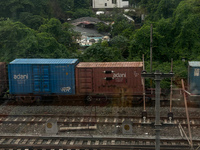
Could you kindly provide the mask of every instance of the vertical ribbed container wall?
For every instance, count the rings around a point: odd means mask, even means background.
[[[10,94],[21,95],[33,94],[34,95],[53,95],[51,94],[60,95],[74,95],[75,93],[75,68],[78,63],[78,59],[15,59],[15,60],[9,63],[8,68],[9,82]]]
[[[188,67],[188,85],[189,91],[191,94],[200,95],[200,61],[190,61]]]
[[[77,65],[76,70],[76,86],[77,94],[108,94],[119,94],[123,93],[129,95],[141,95],[143,90],[142,89],[141,74],[143,67],[143,63],[141,62],[81,62]]]
[[[4,62],[0,62],[0,96],[2,96],[3,92],[5,92],[6,91],[8,87],[7,78],[6,63]]]

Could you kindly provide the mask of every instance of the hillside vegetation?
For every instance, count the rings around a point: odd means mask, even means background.
[[[112,38],[109,42],[105,41],[101,41],[84,50],[83,54],[78,50],[79,48],[74,39],[80,34],[72,31],[72,25],[68,22],[68,18],[73,19],[86,16],[95,17],[95,14],[90,7],[90,0],[19,0],[0,0],[0,61],[9,62],[16,58],[78,58],[82,61],[141,61],[142,55],[145,55],[146,68],[149,70],[150,49],[150,26],[153,25],[153,70],[159,69],[163,72],[169,72],[171,57],[174,61],[174,71],[176,75],[175,79],[187,78],[187,61],[200,60],[200,0],[138,0],[136,1],[130,0],[130,4],[137,4],[136,11],[128,12],[127,15],[132,16],[141,27],[135,29],[135,24],[128,21],[120,10],[116,8],[109,14],[98,16],[100,20],[114,22],[113,26],[99,23],[97,26],[98,32],[109,31]],[[141,21],[140,14],[145,14],[145,21]]]

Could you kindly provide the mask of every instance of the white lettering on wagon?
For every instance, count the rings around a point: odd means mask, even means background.
[[[126,73],[114,73],[113,76],[113,78],[126,78]]]
[[[28,74],[20,75],[22,74],[18,74],[13,76],[14,80],[16,80],[17,84],[25,84],[25,81],[28,80]]]
[[[14,79],[17,80],[24,80],[28,79],[28,74],[24,75],[18,74],[19,75],[14,75]]]
[[[72,87],[62,87],[61,90],[63,92],[70,92],[71,88]]]
[[[126,81],[125,79],[126,77],[126,73],[114,73],[113,76],[114,81],[117,83],[122,83]]]

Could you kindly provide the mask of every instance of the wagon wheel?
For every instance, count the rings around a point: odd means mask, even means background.
[[[28,103],[32,103],[36,101],[36,98],[31,96],[25,96],[21,97],[16,97],[16,100],[17,102],[27,104]]]
[[[93,99],[91,95],[87,95],[89,96],[86,96],[85,100],[85,104],[87,104],[87,105],[91,103]]]
[[[100,106],[105,106],[111,103],[111,100],[109,100],[106,94],[103,94],[100,99]]]

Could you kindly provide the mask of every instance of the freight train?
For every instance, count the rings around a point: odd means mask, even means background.
[[[14,96],[19,101],[34,101],[42,98],[46,96],[55,96],[60,97],[69,96],[84,97],[88,101],[96,100],[107,99],[111,97],[125,97],[123,96],[139,99],[137,98],[141,98],[143,88],[141,80],[141,74],[143,67],[143,62],[81,62],[77,59],[16,59],[9,63],[8,66],[9,94]]]
[[[138,101],[142,99],[144,92],[144,86],[142,80],[141,74],[143,70],[143,62],[81,62],[77,59],[16,59],[8,64],[8,71],[5,63],[0,63],[0,94],[2,95],[7,91],[9,86],[9,95],[14,96],[16,100],[24,102],[31,102],[42,99],[47,96],[56,97],[81,97],[88,102],[96,100],[106,100],[110,98],[125,99],[131,101]],[[190,85],[189,88],[194,91],[196,95],[200,93],[194,90],[194,88],[200,91],[199,79],[200,63],[196,62],[190,62],[188,72],[189,70],[188,80]],[[149,92],[145,89],[147,98],[149,100],[155,95]]]

